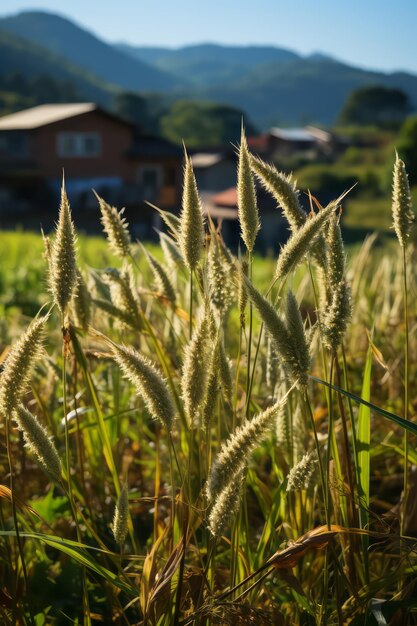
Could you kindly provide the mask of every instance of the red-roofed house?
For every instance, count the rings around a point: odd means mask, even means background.
[[[143,201],[148,200],[164,209],[172,209],[178,206],[181,183],[182,154],[179,148],[160,138],[140,135],[133,125],[91,103],[42,105],[0,118],[0,222],[22,223],[26,226],[38,227],[40,221],[50,222],[48,216],[56,216],[59,188],[64,170],[67,191],[78,222],[88,229],[98,227],[97,212],[88,209],[98,207],[90,190],[93,188],[112,204],[126,205],[128,218],[132,224],[146,224],[153,214]]]

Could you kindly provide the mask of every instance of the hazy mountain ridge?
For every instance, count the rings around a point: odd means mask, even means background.
[[[34,75],[47,75],[59,80],[67,80],[73,82],[85,99],[98,102],[105,106],[111,101],[112,95],[118,88],[106,83],[84,69],[77,66],[63,57],[56,54],[45,48],[13,34],[2,30],[0,20],[0,75],[18,73],[29,78]]]
[[[260,128],[275,124],[334,123],[349,92],[363,85],[375,84],[401,88],[409,95],[413,108],[417,107],[417,76],[404,72],[390,74],[353,67],[319,52],[304,57],[294,51],[272,46],[228,46],[213,44],[199,44],[173,49],[161,47],[148,47],[106,43],[66,18],[43,12],[27,12],[0,19],[0,53],[7,49],[0,57],[0,73],[19,70],[49,73],[55,77],[72,79],[86,98],[105,103],[117,89],[165,94],[171,98],[185,98],[229,104],[243,109]],[[49,48],[43,59],[41,46]],[[25,38],[31,42],[25,48]],[[6,29],[10,34],[6,39]]]
[[[73,63],[84,68],[104,81],[116,84],[125,89],[140,91],[166,91],[175,87],[178,81],[162,71],[138,60],[99,39],[94,35],[66,18],[50,13],[38,11],[31,11],[0,19],[0,28],[39,45],[46,47],[53,52],[66,58]]]

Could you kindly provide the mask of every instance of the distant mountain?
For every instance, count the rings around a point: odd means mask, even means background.
[[[238,76],[249,71],[259,65],[268,62],[273,62],[280,64],[301,58],[297,53],[288,50],[270,46],[226,46],[214,44],[202,44],[182,47],[177,49],[150,47],[137,47],[123,44],[115,44],[118,49],[141,61],[151,64],[155,67],[176,76],[181,82],[188,82],[197,87],[217,85],[233,80]]]
[[[232,105],[238,105],[245,110],[249,117],[265,126],[276,124],[299,124],[314,123],[330,125],[334,123],[347,97],[351,91],[365,85],[380,85],[399,88],[408,94],[413,109],[417,109],[417,76],[405,73],[396,73],[388,74],[363,70],[329,59],[318,60],[314,59],[301,59],[284,64],[270,63],[259,66],[218,89],[214,86],[201,91],[200,97],[215,101],[221,100]]]
[[[360,86],[374,84],[402,88],[409,96],[413,106],[417,108],[417,76],[405,73],[386,74],[352,67],[325,54],[317,52],[305,57],[291,51],[270,46],[252,46],[242,47],[205,44],[172,49],[157,47],[136,47],[117,43],[118,48],[135,57],[177,76],[179,80],[192,82],[194,88],[188,93],[193,97],[230,104],[244,109],[253,121],[262,127],[275,124],[298,124],[310,122],[325,124],[334,123],[349,93]]]
[[[179,81],[159,69],[137,60],[101,40],[66,18],[46,12],[31,11],[0,19],[0,29],[15,34],[32,42],[46,47],[53,52],[62,56],[106,82],[117,84],[126,90],[139,91],[166,91],[174,88]]]
[[[137,47],[124,44],[110,45],[65,18],[44,12],[26,12],[17,15],[0,19],[0,74],[20,69],[25,72],[49,74],[56,78],[72,80],[80,92],[88,99],[93,99],[103,104],[118,89],[140,92],[152,92],[160,94],[167,107],[177,98],[203,100],[232,105],[245,111],[259,128],[275,125],[314,123],[330,125],[334,123],[350,91],[365,85],[378,85],[400,88],[408,94],[413,107],[417,109],[417,76],[403,72],[389,74],[352,67],[319,52],[304,57],[292,51],[271,46],[227,46],[212,44],[193,45],[175,49],[160,47]]]
[[[45,75],[60,81],[68,81],[74,85],[85,100],[95,101],[105,106],[109,104],[114,93],[118,88],[105,83],[92,74],[83,69],[76,66],[63,57],[57,55],[47,49],[8,32],[3,31],[0,26],[0,75],[10,75],[17,73],[28,79],[38,76]]]

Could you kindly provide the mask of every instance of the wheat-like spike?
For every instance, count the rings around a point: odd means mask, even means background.
[[[210,317],[206,312],[201,318],[193,333],[191,340],[185,349],[181,383],[185,412],[191,424],[195,423],[205,399],[208,380],[208,374],[210,367],[210,363],[212,356],[212,342],[210,328]]]
[[[288,475],[287,491],[292,491],[306,489],[309,487],[317,463],[316,450],[311,452],[307,452],[302,458],[290,471]]]
[[[114,268],[108,268],[103,275],[104,280],[110,285],[110,292],[112,302],[116,308],[124,312],[127,318],[133,320],[133,326],[138,329],[142,328],[142,322],[140,312],[140,304],[134,282],[134,277],[132,268],[130,264],[125,264],[120,271]]]
[[[45,323],[47,319],[47,315],[34,320],[29,326],[23,335],[11,349],[5,361],[3,370],[0,377],[0,413],[4,419],[9,419],[26,392],[29,383],[32,370],[36,362],[40,355],[44,336]]]
[[[331,303],[327,310],[322,314],[321,321],[321,330],[323,342],[326,347],[333,352],[336,351],[341,344],[348,325],[350,321],[352,312],[351,296],[350,287],[344,278],[339,284],[334,287]]]
[[[296,355],[298,374],[294,371],[294,375],[298,377],[300,385],[307,385],[307,374],[309,370],[311,361],[309,346],[307,339],[303,322],[297,301],[292,292],[288,290],[286,301],[286,307],[285,312],[286,324],[289,336],[294,347],[294,354]]]
[[[278,380],[278,375],[279,355],[275,343],[269,334],[270,333],[266,333],[267,341],[266,369],[266,383],[273,397]]]
[[[101,222],[109,243],[109,247],[115,255],[121,258],[129,257],[131,253],[131,240],[128,227],[128,224],[123,216],[124,208],[118,211],[117,208],[111,206],[94,191],[94,193],[99,203],[101,214]]]
[[[129,327],[135,330],[137,330],[136,320],[120,309],[107,300],[97,298],[92,300],[92,303],[98,308],[117,320],[121,325]]]
[[[220,365],[219,350],[219,346],[217,342],[214,352],[213,357],[211,360],[210,369],[208,374],[207,389],[204,401],[203,414],[203,425],[206,431],[210,428],[213,416],[215,412],[219,389],[219,369]]]
[[[312,217],[292,235],[288,241],[281,249],[275,272],[275,280],[283,280],[302,260],[306,254],[310,251],[315,240],[328,220],[329,220],[335,209],[333,202]]]
[[[306,421],[304,412],[303,412],[298,404],[293,414],[293,429],[292,427],[293,437],[292,445],[293,451],[293,458],[296,464],[299,460],[300,461],[305,452],[308,447],[310,436]]]
[[[302,208],[299,202],[299,193],[293,180],[291,175],[287,175],[278,171],[274,165],[266,163],[258,157],[250,155],[250,164],[253,171],[268,192],[270,192],[277,202],[289,223],[292,231],[296,231],[303,226],[307,219],[307,215]]]
[[[127,486],[123,485],[116,503],[113,520],[112,527],[113,534],[116,542],[119,546],[123,546],[126,537],[128,532],[129,510],[129,504]]]
[[[23,405],[19,405],[13,414],[13,418],[17,424],[18,428],[23,432],[25,442],[27,447],[34,455],[41,466],[52,480],[60,482],[62,468],[59,455],[55,446],[44,427],[40,424],[35,416],[28,410]]]
[[[287,326],[277,313],[274,308],[259,292],[248,279],[244,278],[248,294],[254,305],[258,311],[267,331],[275,343],[277,349],[283,365],[292,382],[296,382],[302,389],[306,383],[305,356],[304,351],[299,352],[295,343],[288,330]]]
[[[243,470],[246,465],[248,457],[255,448],[259,445],[270,430],[277,414],[281,409],[286,399],[268,408],[251,419],[246,421],[242,426],[237,428],[223,445],[212,466],[207,485],[207,493],[209,500],[215,501],[219,495],[232,480],[238,472]]]
[[[89,290],[80,271],[77,269],[77,285],[72,302],[72,311],[74,316],[75,324],[85,331],[87,330],[90,323],[91,315],[91,295]]]
[[[220,537],[224,533],[233,517],[239,509],[241,494],[246,472],[245,467],[237,472],[226,486],[216,497],[209,515],[208,522],[208,527],[211,533],[215,537]]]
[[[185,154],[184,180],[182,204],[180,219],[179,241],[181,252],[186,264],[190,271],[195,270],[202,254],[204,242],[204,224],[201,203],[193,170],[191,161],[187,154]]]
[[[392,213],[393,219],[393,225],[399,242],[402,247],[405,247],[410,234],[411,225],[415,218],[413,210],[410,190],[408,178],[404,162],[399,157],[396,152],[396,158],[393,173]]]
[[[257,203],[255,186],[250,166],[250,157],[243,127],[242,126],[241,140],[239,150],[239,155],[237,181],[238,205],[238,212],[242,238],[248,251],[252,253],[257,235],[260,228],[259,215]]]
[[[276,440],[278,445],[283,451],[286,457],[289,458],[290,456],[292,446],[289,415],[286,404],[285,406],[281,407],[281,410],[277,412],[276,417],[275,426]]]
[[[165,224],[169,229],[171,235],[174,239],[178,241],[180,236],[181,225],[181,221],[179,217],[170,211],[165,211],[149,203],[155,210],[157,210],[160,216]]]
[[[231,298],[232,292],[228,278],[229,274],[219,245],[216,238],[212,237],[209,248],[208,255],[208,279],[211,303],[218,311],[221,316],[231,306]]]
[[[167,273],[161,264],[157,260],[146,248],[142,246],[142,248],[144,251],[155,280],[156,289],[172,303],[175,303],[176,297],[176,292]]]
[[[128,379],[135,387],[138,394],[142,397],[149,412],[153,418],[159,420],[166,428],[170,432],[174,421],[175,413],[173,402],[165,380],[160,372],[151,361],[132,348],[114,343],[103,336],[104,341],[108,344],[111,349],[113,358],[120,368],[124,377]]]
[[[44,250],[43,257],[47,263],[49,268],[51,258],[52,250],[52,246],[51,241],[49,236],[46,236],[42,228],[41,229],[41,233],[44,245]]]
[[[240,315],[240,323],[242,328],[246,327],[245,326],[245,313],[248,297],[246,286],[245,279],[248,275],[248,271],[249,267],[248,263],[246,259],[242,259],[241,264],[241,270],[239,274],[238,289],[238,304]]]
[[[64,315],[77,285],[76,242],[76,237],[69,204],[63,181],[61,192],[61,200],[58,221],[50,255],[49,264],[48,280],[50,289],[55,303]]]
[[[175,241],[170,237],[164,233],[160,232],[159,234],[161,247],[167,263],[170,269],[177,269],[184,270],[186,266],[185,265],[184,260],[182,256],[179,248]]]
[[[326,241],[327,242],[326,249],[327,264],[326,265],[330,289],[332,289],[345,277],[345,254],[341,230],[337,215],[332,215],[329,222],[328,227]]]
[[[219,337],[219,381],[220,385],[224,398],[230,405],[232,401],[233,383],[232,379],[231,362],[228,358],[226,352],[223,337]]]

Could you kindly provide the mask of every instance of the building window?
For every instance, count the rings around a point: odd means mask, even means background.
[[[174,187],[176,186],[177,178],[177,171],[175,167],[171,166],[165,168],[165,184],[170,187]]]
[[[0,135],[0,156],[5,157],[27,157],[29,153],[29,149],[28,138],[26,134],[17,132],[5,132]]]
[[[57,140],[57,153],[59,157],[69,158],[70,157],[98,157],[101,153],[101,136],[97,133],[67,132],[58,133]]]
[[[155,201],[160,191],[162,174],[160,166],[147,165],[145,166],[140,166],[138,172],[138,182],[142,187],[144,200]]]

